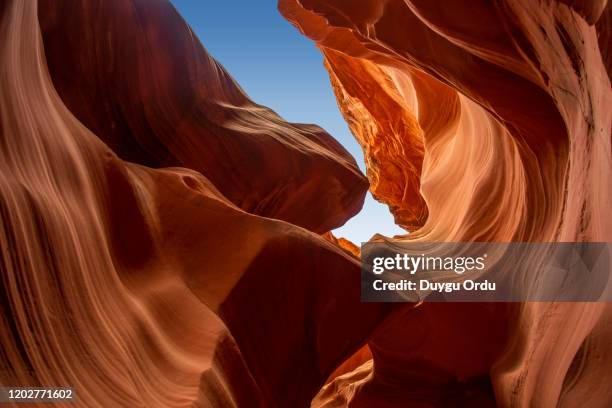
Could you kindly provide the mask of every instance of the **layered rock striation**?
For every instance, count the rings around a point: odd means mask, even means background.
[[[0,4],[0,238],[2,285],[0,382],[4,386],[73,386],[80,407],[138,406],[269,407],[307,406],[337,365],[352,354],[386,315],[387,306],[359,304],[359,261],[313,231],[326,230],[342,222],[361,207],[366,184],[354,161],[334,139],[318,127],[288,124],[270,110],[249,101],[218,63],[208,56],[170,5],[164,1],[45,2],[14,0]]]
[[[318,126],[288,123],[271,110],[252,101],[218,62],[208,54],[189,27],[167,0],[108,1],[104,0],[39,0],[39,16],[47,62],[54,86],[65,104],[82,123],[102,140],[122,159],[155,168],[177,166],[187,167],[202,173],[232,202],[247,212],[284,220],[320,233],[335,229],[361,209],[367,185],[354,160],[336,140]]]
[[[562,2],[510,0],[491,2],[396,0],[381,1],[280,0],[279,11],[321,49],[341,109],[365,153],[374,196],[388,205],[399,223],[412,231],[404,240],[440,242],[500,242],[611,241],[612,223],[610,218],[612,98],[609,71],[610,3],[591,1]],[[612,402],[612,394],[595,384],[612,377],[608,331],[612,317],[607,304],[504,304],[443,305],[426,303],[415,309],[410,305],[374,333],[369,344],[374,361],[336,379],[315,399],[313,406],[447,406],[452,403],[473,406],[574,406],[583,400],[602,407]]]
[[[388,304],[360,302],[359,248],[329,232],[360,210],[368,186],[410,233],[396,240],[435,242],[518,242],[611,241],[612,111],[610,36],[611,6],[605,1],[568,1],[280,0],[279,11],[320,48],[340,109],[365,154],[367,179],[360,173],[353,158],[329,134],[315,125],[289,124],[272,111],[250,100],[225,70],[208,54],[167,0],[11,0],[0,2],[0,310],[0,383],[4,386],[72,386],[80,406],[325,407],[537,406],[610,406],[612,393],[604,384],[612,382],[612,309],[605,303]]]

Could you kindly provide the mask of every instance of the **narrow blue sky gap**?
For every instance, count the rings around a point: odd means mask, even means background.
[[[191,27],[209,53],[219,61],[237,81],[251,99],[274,110],[285,119],[292,122],[318,124],[335,137],[356,159],[361,169],[365,172],[363,154],[339,111],[320,52],[311,41],[303,36],[277,12],[277,0],[231,0],[217,1],[171,0],[175,7]],[[361,213],[333,232],[338,236],[343,236],[358,244],[369,239],[375,233],[390,235],[406,233],[395,225],[386,205],[376,202],[369,193]]]

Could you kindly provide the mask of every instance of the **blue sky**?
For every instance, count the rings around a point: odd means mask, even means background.
[[[255,102],[270,107],[288,121],[302,123],[315,123],[327,130],[356,158],[362,170],[365,171],[362,151],[352,135],[338,109],[320,53],[311,41],[303,36],[281,16],[277,9],[277,0],[171,0],[179,12],[190,25],[205,47],[230,73]],[[368,240],[375,232],[391,235],[406,233],[393,223],[393,219],[386,206],[377,202],[368,194],[362,211],[334,233],[338,236],[343,236],[357,243]]]

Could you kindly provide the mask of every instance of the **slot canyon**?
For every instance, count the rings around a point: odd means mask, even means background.
[[[278,0],[278,13],[320,51],[339,110],[364,154],[366,172],[335,136],[316,124],[292,123],[251,98],[207,49],[169,0],[0,0],[0,266],[2,279],[0,384],[4,387],[71,387],[76,391],[75,407],[282,407],[612,407],[612,304],[607,302],[387,303],[360,300],[360,244],[333,232],[361,211],[367,192],[386,206],[405,235],[373,235],[372,242],[612,242],[612,5],[606,0]]]

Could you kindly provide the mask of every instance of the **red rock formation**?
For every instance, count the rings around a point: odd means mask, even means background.
[[[319,407],[492,406],[610,406],[612,395],[606,384],[612,381],[612,307],[604,303],[448,304],[390,305],[360,302],[358,249],[328,232],[360,209],[366,185],[351,156],[318,127],[288,124],[271,111],[250,101],[222,68],[206,52],[166,0],[48,0],[32,1],[0,1],[0,271],[2,278],[0,322],[0,384],[74,386],[81,406]],[[411,230],[405,241],[611,241],[612,101],[610,82],[610,5],[600,1],[502,0],[498,1],[350,0],[280,0],[280,11],[321,47],[341,111],[364,149],[373,193],[390,206],[398,223]]]
[[[409,229],[420,226],[426,220],[427,212],[425,204],[419,193],[423,153],[423,138],[422,131],[408,106],[410,98],[414,96],[414,90],[409,80],[399,83],[404,79],[400,71],[390,71],[386,72],[375,64],[365,59],[349,58],[333,50],[325,50],[325,59],[339,104],[350,127],[364,150],[371,191],[375,198],[388,204],[397,224]]]
[[[368,156],[368,175],[377,174],[403,151],[411,166],[402,165],[392,180],[385,180],[391,191],[411,194],[380,194],[376,196],[389,204],[399,222],[408,226],[425,201],[428,219],[406,239],[433,241],[610,241],[612,234],[610,217],[612,97],[610,85],[610,6],[605,2],[572,2],[508,0],[498,2],[395,0],[383,1],[281,0],[278,7],[285,17],[316,42],[324,55],[340,107]],[[339,378],[324,389],[313,406],[445,406],[449,404],[519,406],[575,406],[578,400],[602,407],[612,403],[612,394],[595,384],[610,380],[610,309],[601,304],[443,305],[424,304],[415,309],[410,305],[373,334],[370,344],[374,362]],[[417,121],[416,127],[397,127],[412,117]],[[396,101],[391,113],[387,101]]]
[[[39,15],[48,65],[55,86],[63,101],[78,119],[123,159],[151,167],[185,166],[205,174],[226,197],[247,212],[284,220],[320,233],[336,228],[361,209],[367,186],[353,159],[339,143],[318,126],[287,123],[272,111],[251,101],[217,61],[210,57],[190,29],[167,0],[40,0]]]
[[[322,235],[323,237],[341,248],[346,252],[358,258],[360,257],[360,248],[352,242],[342,237],[338,238],[334,236],[332,232],[328,232]]]
[[[133,38],[116,33],[126,28],[138,45],[145,34],[161,33],[157,18],[169,8],[160,2],[103,2],[99,3],[47,2],[40,15],[54,22],[55,40],[64,39],[64,49],[47,48],[49,57],[76,64],[66,68],[72,77],[55,78],[66,99],[91,128],[84,126],[63,103],[48,74],[35,1],[0,2],[0,239],[2,288],[0,320],[0,383],[4,386],[73,386],[80,406],[144,406],[265,407],[306,406],[339,363],[354,353],[386,314],[385,305],[359,303],[359,262],[318,235],[284,221],[248,213],[227,199],[211,181],[226,177],[224,185],[243,206],[251,200],[268,196],[267,214],[291,218],[316,229],[346,218],[362,201],[363,183],[351,159],[327,134],[284,123],[270,111],[249,102],[219,66],[191,39],[196,53],[178,61],[198,62],[203,57],[211,70],[198,73],[196,94],[214,88],[218,98],[206,105],[208,110],[181,111],[197,105],[174,100],[151,101],[172,89],[171,74],[161,60],[113,62],[112,58],[127,58],[122,47]],[[88,62],[71,41],[92,39],[71,37],[82,24],[90,24],[116,41],[109,60]],[[125,157],[147,159],[150,165],[178,164],[180,154],[201,154],[194,168],[211,170],[211,179],[190,168],[155,169],[121,160],[102,140],[106,141]],[[334,194],[340,201],[301,213],[314,190],[320,203],[325,193]],[[118,66],[132,82],[118,84],[107,77]],[[189,33],[184,25],[163,34],[183,39]],[[139,14],[144,25],[126,25],[122,19]],[[160,75],[136,80],[144,67]],[[213,157],[214,149],[231,149],[220,157]],[[81,75],[89,76],[95,89],[89,88]],[[224,128],[207,133],[213,122]],[[111,96],[124,102],[106,104]],[[304,178],[287,181],[296,172]],[[177,82],[176,95],[184,91]],[[262,169],[256,178],[254,165]],[[186,50],[178,48],[174,58]]]

